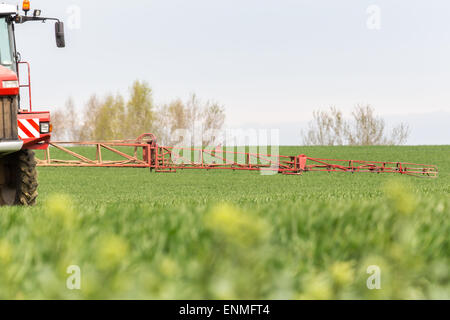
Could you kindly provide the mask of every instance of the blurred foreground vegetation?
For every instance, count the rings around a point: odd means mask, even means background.
[[[363,160],[388,160],[406,155],[412,161],[422,158],[440,166],[442,176],[437,180],[424,180],[400,176],[333,174],[307,174],[302,177],[273,176],[265,177],[252,173],[215,172],[182,172],[170,175],[159,175],[136,169],[40,169],[41,195],[39,206],[32,208],[2,208],[0,218],[0,299],[324,299],[450,299],[450,263],[450,209],[448,164],[443,156],[449,147],[404,147],[399,148],[310,148],[306,150],[311,157],[326,154],[344,159],[346,155]],[[67,290],[68,266],[79,265],[81,272],[81,290]],[[369,290],[366,286],[369,266],[378,266],[381,271],[381,290]],[[298,150],[289,149],[283,151],[295,154]]]

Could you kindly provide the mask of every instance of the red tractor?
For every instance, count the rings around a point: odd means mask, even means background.
[[[21,61],[21,57],[16,48],[15,35],[15,25],[33,21],[45,22],[49,20],[56,21],[55,27],[57,47],[61,48],[65,47],[64,24],[57,19],[40,17],[41,11],[35,9],[32,15],[28,15],[30,8],[30,1],[24,0],[23,5],[24,16],[19,14],[18,6],[0,3],[0,10],[0,202],[0,206],[25,205],[34,205],[38,194],[37,190],[38,184],[37,180],[36,163],[33,150],[48,149],[52,129],[49,112],[37,112],[32,110],[30,78],[30,68],[28,63]],[[26,66],[28,73],[28,82],[22,85],[19,80],[19,66]],[[21,100],[20,88],[28,91],[29,104]]]

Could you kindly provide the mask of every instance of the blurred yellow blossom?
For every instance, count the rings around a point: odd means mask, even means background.
[[[13,249],[9,243],[5,240],[0,240],[0,264],[6,264],[10,262],[12,258]]]
[[[99,241],[98,245],[97,260],[97,266],[103,269],[108,269],[116,267],[119,264],[125,259],[128,253],[128,246],[127,242],[123,239],[115,235],[109,235],[102,237]]]
[[[338,262],[333,264],[330,268],[330,272],[333,280],[335,284],[341,287],[344,286],[349,285],[353,282],[354,278],[354,270],[353,263],[351,262]]]
[[[49,197],[46,202],[45,208],[45,212],[48,217],[53,221],[60,224],[65,227],[71,227],[75,220],[75,213],[72,201],[70,197],[65,195],[59,194],[54,194]]]
[[[177,263],[173,260],[169,258],[163,258],[160,265],[160,270],[162,274],[168,277],[174,277],[179,273],[179,269]]]
[[[391,181],[387,183],[384,189],[385,194],[391,205],[395,211],[400,213],[405,216],[413,213],[417,206],[417,202],[416,198],[412,193],[412,192],[407,189],[405,185],[397,181]]]
[[[331,284],[329,278],[323,275],[317,275],[311,277],[306,280],[303,292],[298,296],[299,300],[328,300],[333,298],[333,292]]]
[[[223,204],[215,207],[206,218],[206,225],[212,230],[222,235],[230,242],[244,246],[251,246],[258,243],[267,238],[270,232],[270,227],[264,220],[254,215],[247,212],[243,212],[234,207],[227,204]]]

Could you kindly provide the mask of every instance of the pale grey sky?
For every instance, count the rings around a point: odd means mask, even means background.
[[[226,107],[229,125],[273,125],[308,121],[313,110],[333,105],[348,111],[357,103],[371,103],[384,117],[397,119],[399,115],[415,120],[427,112],[427,127],[441,132],[432,135],[425,129],[414,135],[422,137],[411,142],[433,144],[439,134],[441,143],[450,143],[450,131],[442,118],[450,119],[450,0],[341,0],[146,0],[120,0],[70,1],[31,0],[32,7],[42,9],[44,15],[61,17],[67,23],[66,49],[57,49],[54,43],[53,24],[30,23],[17,27],[18,46],[23,58],[32,63],[33,93],[35,105],[51,108],[63,107],[66,97],[73,96],[80,107],[92,93],[126,92],[134,79],[147,80],[154,90],[156,102],[161,103],[179,97],[184,99],[193,92],[203,99],[216,100]],[[373,8],[380,10],[380,29],[371,29],[366,25],[374,26]],[[75,21],[72,8],[80,8],[80,28],[70,28]]]

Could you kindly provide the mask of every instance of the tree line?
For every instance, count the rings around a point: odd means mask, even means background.
[[[128,100],[121,94],[110,94],[103,97],[92,95],[85,104],[83,112],[77,112],[73,98],[68,99],[64,108],[52,114],[53,131],[53,140],[66,141],[101,141],[135,139],[143,133],[154,133],[159,138],[159,142],[169,145],[173,145],[180,142],[181,134],[188,135],[192,138],[191,145],[197,145],[210,146],[216,143],[213,132],[223,129],[226,117],[224,108],[216,102],[209,101],[203,102],[193,93],[187,101],[176,99],[166,104],[156,105],[153,99],[153,92],[150,86],[145,81],[136,81],[131,85]],[[335,146],[340,145],[400,145],[406,143],[410,132],[409,127],[403,123],[395,127],[391,132],[387,132],[385,120],[375,114],[375,109],[369,105],[357,105],[353,111],[350,119],[345,118],[342,111],[334,107],[324,110],[314,111],[312,120],[307,131],[302,131],[303,143],[307,145]]]
[[[210,130],[219,130],[223,128],[225,121],[225,110],[219,103],[209,101],[203,102],[194,94],[186,101],[176,99],[164,105],[156,105],[153,98],[153,92],[148,83],[141,81],[135,81],[131,87],[128,100],[121,94],[111,94],[100,98],[96,95],[92,95],[86,103],[82,112],[77,112],[73,98],[68,99],[64,109],[57,110],[52,116],[52,121],[54,129],[53,140],[66,141],[92,141],[96,140],[103,141],[114,140],[135,139],[143,133],[155,133],[163,143],[171,143],[175,132],[179,129],[194,131],[202,136]],[[203,139],[203,143],[207,144],[211,142],[210,139]]]

